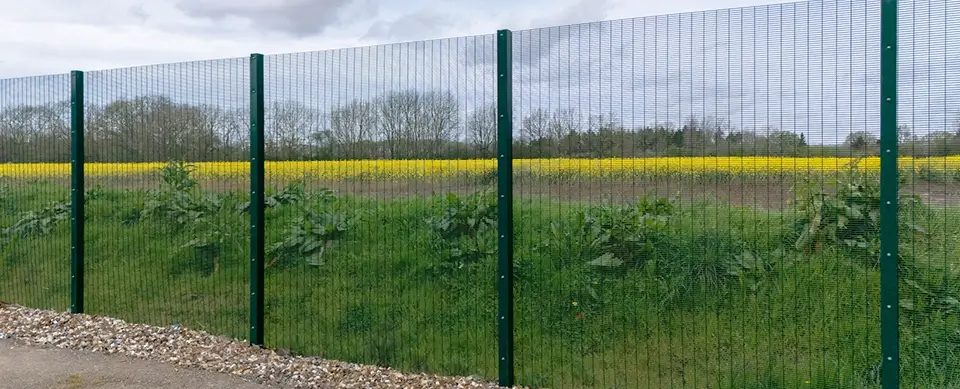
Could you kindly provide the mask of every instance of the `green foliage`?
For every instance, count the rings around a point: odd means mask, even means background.
[[[283,239],[268,248],[266,254],[270,257],[278,260],[282,258],[293,258],[304,261],[310,266],[322,266],[325,262],[324,253],[333,247],[336,242],[344,238],[349,230],[359,222],[360,218],[358,214],[350,215],[329,210],[317,211],[307,209],[306,214],[297,218],[288,225],[283,234]],[[276,261],[271,260],[271,264]]]
[[[517,371],[520,383],[553,387],[590,386],[625,387],[651,379],[721,383],[719,387],[757,388],[795,386],[861,388],[880,356],[876,346],[877,311],[863,308],[878,298],[879,270],[847,259],[857,257],[840,241],[823,240],[825,252],[805,256],[793,248],[792,214],[708,203],[675,203],[662,199],[617,206],[551,203],[538,199],[516,202],[517,262],[524,265],[516,284],[518,354],[524,366],[541,366]],[[304,191],[300,197],[277,194],[278,206],[267,221],[277,242],[267,252],[283,266],[323,265],[322,271],[270,271],[266,315],[274,343],[308,355],[452,374],[496,376],[496,330],[487,319],[496,314],[495,261],[486,261],[444,277],[420,276],[440,263],[454,265],[449,248],[469,237],[492,248],[497,243],[495,203],[492,194],[443,197],[426,209],[421,199],[373,199],[361,197],[332,201],[328,191]],[[205,196],[191,185],[170,185],[213,205],[201,218],[161,235],[125,224],[126,210],[140,207],[142,194],[124,190],[92,190],[90,199],[104,196],[110,201],[89,208],[88,251],[97,254],[88,274],[102,281],[90,284],[86,296],[100,314],[162,325],[178,322],[231,336],[244,336],[249,329],[240,318],[247,310],[247,220],[235,211],[247,197],[243,189],[229,195]],[[913,245],[917,265],[903,264],[901,301],[905,381],[917,387],[946,387],[956,379],[949,371],[959,369],[957,290],[950,259],[956,257],[956,212],[950,211],[928,227],[929,244]],[[0,289],[27,304],[59,306],[45,301],[68,295],[68,267],[34,242],[15,242],[0,255],[0,268],[12,277],[0,277]],[[203,266],[201,275],[182,272],[172,281],[161,269],[188,261]],[[15,187],[11,201],[45,201],[39,187]],[[68,248],[68,228],[54,228],[43,246]],[[172,225],[162,213],[144,225]],[[673,349],[673,360],[646,350]],[[719,357],[740,362],[702,367]],[[635,357],[635,365],[601,363]],[[364,218],[346,216],[356,208]],[[927,215],[913,215],[909,220],[924,220]],[[424,223],[424,209],[434,216]],[[597,369],[579,369],[585,363]]]
[[[163,183],[161,189],[152,191],[150,197],[146,200],[140,213],[140,220],[157,219],[174,223],[176,228],[181,228],[217,211],[220,204],[219,199],[212,196],[206,196],[200,190],[198,182],[191,175],[196,166],[180,162],[173,162],[167,164],[160,169]]]
[[[831,194],[809,179],[801,180],[793,189],[795,196],[794,205],[800,215],[795,224],[797,237],[793,244],[794,248],[808,253],[820,251],[827,247],[843,247],[861,255],[876,256],[879,252],[881,200],[879,179],[866,174],[852,167],[828,181],[836,189]],[[901,211],[923,207],[919,197],[912,195],[900,195],[899,200]],[[905,219],[900,219],[902,233],[926,233],[921,226],[911,223],[905,223]]]
[[[8,186],[0,183],[0,212],[10,212],[14,210],[14,202],[11,195],[12,189]]]
[[[459,269],[495,254],[497,249],[497,240],[495,235],[497,218],[497,204],[496,197],[493,191],[488,190],[462,197],[452,193],[446,195],[440,205],[440,215],[426,218],[426,223],[431,230],[433,237],[432,243],[434,248],[444,253],[444,260],[437,266],[448,269]]]
[[[658,249],[658,244],[667,238],[668,222],[674,208],[672,203],[665,197],[651,202],[646,197],[633,206],[621,206],[613,205],[591,206],[577,213],[573,225],[566,226],[556,222],[551,222],[547,239],[538,248],[552,248],[554,253],[562,258],[558,266],[570,265],[570,260],[578,261],[585,260],[587,265],[599,270],[620,271],[641,266],[645,261],[654,260]]]
[[[170,232],[182,232],[193,238],[180,245],[176,255],[180,258],[192,258],[195,266],[188,266],[185,268],[195,268],[207,276],[214,274],[219,268],[220,258],[224,249],[235,236],[227,222],[219,212],[236,199],[230,196],[218,196],[203,192],[199,183],[192,175],[196,168],[195,165],[177,161],[166,164],[160,168],[162,183],[161,189],[150,192],[139,213],[139,221],[156,220],[162,223],[172,223]],[[179,268],[174,271],[178,273],[185,269]]]
[[[267,209],[290,205],[295,205],[304,201],[308,198],[303,180],[295,180],[290,182],[281,191],[276,191],[272,188],[267,188],[264,197],[264,208]],[[313,192],[309,197],[313,197],[325,201],[333,199],[333,192],[329,189],[323,188]],[[242,213],[248,213],[250,206],[250,201],[246,201],[237,206],[237,210]]]
[[[20,220],[3,230],[3,235],[8,239],[14,237],[26,238],[32,236],[44,236],[50,234],[55,226],[69,217],[70,209],[70,205],[66,202],[60,201],[56,201],[36,211],[29,211],[22,214]]]
[[[191,266],[207,276],[216,273],[219,268],[220,259],[226,246],[236,237],[224,220],[210,217],[203,217],[190,224],[188,231],[194,238],[180,246],[180,250],[191,250],[186,254],[194,259],[196,266]]]
[[[1,248],[5,247],[11,239],[16,238],[22,239],[49,235],[56,226],[70,217],[71,206],[70,201],[53,201],[46,206],[34,211],[23,212],[15,223],[5,228],[0,228]],[[12,200],[7,200],[6,196],[11,192],[8,188],[0,187],[0,210],[9,212],[14,210]],[[102,197],[105,193],[102,187],[97,186],[84,192],[84,201],[87,202]]]
[[[172,161],[159,169],[161,173],[161,178],[164,184],[172,190],[179,191],[186,191],[198,187],[199,183],[191,175],[196,169],[196,165],[191,164],[181,161]]]

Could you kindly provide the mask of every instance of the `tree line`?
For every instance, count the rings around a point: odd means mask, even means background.
[[[325,111],[298,101],[269,102],[266,108],[266,153],[270,160],[390,159],[443,159],[494,158],[497,140],[497,108],[494,101],[467,112],[450,92],[396,91],[371,100],[355,100]],[[515,114],[514,153],[515,158],[687,156],[827,156],[878,155],[878,137],[868,132],[853,132],[839,145],[809,145],[804,135],[770,126],[758,129],[737,129],[728,119],[692,116],[678,124],[668,122],[629,128],[613,113],[586,115],[571,109],[537,110]],[[213,161],[246,160],[249,154],[249,108],[228,109],[214,105],[178,103],[165,96],[144,96],[85,107],[85,158],[91,162]],[[37,105],[22,105],[0,109],[0,162],[67,162],[70,158],[70,107],[67,101]],[[932,156],[960,154],[960,121],[954,127],[920,137],[912,135],[908,126],[900,127],[901,152],[905,155]]]

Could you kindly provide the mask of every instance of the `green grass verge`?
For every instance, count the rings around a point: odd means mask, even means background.
[[[798,213],[763,211],[707,202],[676,201],[662,226],[647,213],[616,213],[612,207],[526,198],[516,202],[517,383],[536,387],[571,388],[879,388],[879,273],[874,256],[856,246],[828,244],[813,250],[796,249]],[[489,203],[442,196],[380,199],[336,195],[315,190],[276,192],[276,206],[267,209],[267,245],[288,241],[293,250],[271,250],[271,265],[266,271],[266,330],[268,346],[288,348],[296,353],[433,373],[496,377],[497,358],[495,230],[462,215],[489,211]],[[140,217],[158,195],[148,190],[93,189],[87,208],[87,313],[158,325],[182,325],[239,338],[248,336],[248,215],[242,212],[244,193],[220,193],[213,201],[206,192],[193,191],[188,200],[167,197],[152,216]],[[902,242],[901,296],[903,379],[906,387],[957,387],[960,377],[958,246],[960,212],[953,209],[929,209],[904,216],[925,230],[923,237],[905,237]],[[37,181],[0,183],[0,226],[6,230],[0,255],[0,299],[29,306],[62,310],[69,305],[69,222],[48,220],[51,229],[22,237],[7,228],[54,201],[65,201],[70,193],[55,185]],[[321,253],[291,240],[295,237],[332,237]],[[442,239],[441,231],[452,232],[457,221],[478,235]],[[202,222],[176,222],[206,197],[210,202],[198,207]],[[315,218],[299,219],[312,210]]]

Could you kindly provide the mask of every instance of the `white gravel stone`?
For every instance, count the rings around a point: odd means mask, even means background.
[[[252,346],[243,341],[192,330],[180,326],[160,327],[129,323],[114,318],[35,309],[0,303],[0,338],[15,339],[37,345],[86,350],[108,354],[120,354],[169,363],[185,367],[238,375],[256,382],[290,388],[297,388],[440,389],[485,389],[502,388],[495,383],[472,377],[452,377],[418,373],[404,373],[384,367],[361,365],[312,357],[291,356],[287,350],[273,350]]]

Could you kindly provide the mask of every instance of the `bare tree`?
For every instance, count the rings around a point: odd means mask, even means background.
[[[459,127],[460,123],[459,112],[459,105],[452,93],[448,92],[430,92],[425,95],[423,105],[425,115],[425,137],[428,141],[429,148],[428,153],[437,159],[442,156],[444,144],[451,139],[455,129]]]
[[[386,143],[388,158],[401,158],[407,156],[411,147],[409,144],[415,142],[413,125],[416,121],[417,96],[414,91],[391,93],[378,99],[376,103],[377,122],[379,134]]]
[[[237,108],[224,110],[221,114],[221,118],[218,122],[218,131],[220,141],[224,148],[230,150],[230,159],[243,160],[248,158],[249,151],[250,117],[250,113],[248,108]]]
[[[306,157],[312,140],[311,135],[321,130],[321,116],[318,110],[308,107],[300,101],[285,101],[281,102],[274,102],[268,112],[266,132],[266,152],[272,158],[286,160],[300,159]]]
[[[69,126],[69,102],[54,102],[38,105],[30,105],[7,108],[0,112],[0,142],[5,143],[0,150],[3,150],[3,160],[10,158],[33,161],[48,160],[67,160],[69,156],[70,131]]]
[[[575,147],[572,145],[563,145],[563,139],[569,135],[582,131],[582,117],[574,109],[558,109],[552,116],[548,126],[551,137],[556,141],[555,149],[556,155],[566,155],[570,148]]]
[[[497,134],[497,109],[496,102],[483,105],[470,114],[466,126],[468,141],[475,151],[481,155],[491,155],[496,152]]]
[[[335,108],[330,115],[330,126],[329,139],[332,146],[336,148],[338,154],[351,158],[360,158],[369,156],[370,152],[364,152],[363,142],[370,140],[375,133],[378,119],[375,105],[370,102],[354,101],[349,104],[341,107]]]
[[[458,112],[459,107],[452,94],[435,92],[421,93],[414,91],[391,92],[377,100],[376,105],[378,132],[386,143],[389,155],[393,158],[414,158],[429,156],[440,157],[444,142],[450,140],[453,130],[459,126]]]
[[[528,141],[533,142],[543,140],[550,137],[550,117],[549,113],[541,108],[538,108],[522,119],[521,135]]]

